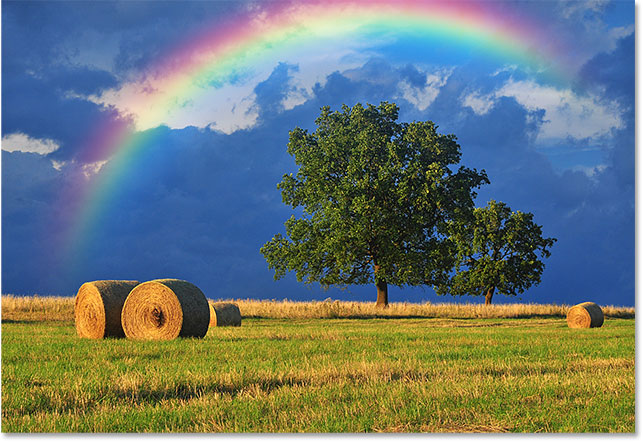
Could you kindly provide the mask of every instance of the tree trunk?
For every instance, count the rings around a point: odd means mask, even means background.
[[[374,266],[374,274],[376,283],[377,291],[377,296],[376,307],[384,308],[388,306],[388,289],[387,282],[383,280],[378,279],[378,274],[380,266],[376,264]]]
[[[376,306],[379,307],[384,308],[388,306],[388,289],[386,281],[376,281],[377,293],[377,299]]]
[[[492,301],[492,299],[495,289],[495,287],[491,286],[488,290],[485,297],[485,305],[491,305]]]

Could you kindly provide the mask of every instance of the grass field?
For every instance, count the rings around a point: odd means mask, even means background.
[[[23,299],[2,297],[2,432],[523,432],[635,432],[635,333],[633,309],[612,308],[602,329],[569,330],[564,319],[565,307],[547,306],[508,307],[494,306],[484,316],[479,307],[394,305],[385,313],[352,303],[256,303],[238,300],[244,319],[241,328],[212,328],[204,339],[182,339],[164,342],[138,342],[121,339],[85,340],[76,337],[73,320],[73,300],[58,298]]]

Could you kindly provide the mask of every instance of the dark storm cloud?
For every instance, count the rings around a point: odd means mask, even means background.
[[[90,162],[103,159],[78,154],[87,148],[86,141],[106,121],[115,124],[124,117],[111,109],[106,109],[81,97],[98,93],[116,86],[130,69],[143,67],[168,48],[195,32],[205,29],[222,16],[221,12],[232,13],[243,10],[246,6],[240,2],[89,2],[3,2],[2,21],[2,132],[4,136],[18,131],[34,138],[52,139],[62,147],[51,156],[59,161],[71,159]],[[94,62],[114,67],[113,72],[90,64]],[[107,43],[114,45],[113,54],[102,45]]]
[[[120,115],[112,109],[107,109],[82,99],[68,96],[61,85],[68,81],[64,74],[50,78],[41,78],[29,75],[3,77],[2,86],[2,127],[3,135],[19,132],[27,134],[33,138],[53,139],[62,147],[51,154],[52,158],[61,161],[78,157],[86,147],[85,142],[95,129],[109,121],[117,122],[121,119]],[[76,87],[88,89],[109,80],[110,76],[100,72],[91,74],[82,69],[82,81],[78,82]],[[97,161],[103,158],[88,157],[84,159],[89,162]]]
[[[404,68],[400,69],[401,76],[406,80],[413,86],[419,88],[426,86],[427,78],[426,73],[419,71],[416,67],[411,64],[407,64]]]
[[[109,72],[102,70],[93,69],[85,66],[71,67],[56,66],[47,72],[47,76],[45,80],[48,87],[56,90],[60,93],[73,93],[87,96],[100,93],[106,89],[112,88],[117,85],[117,79]]]
[[[143,67],[165,50],[186,38],[217,24],[223,16],[227,18],[246,11],[246,2],[156,2],[134,1],[108,2],[25,2],[5,1],[2,10],[3,68],[6,60],[12,64],[21,64],[30,68],[64,63],[76,56],[88,35],[99,35],[99,40],[116,42],[118,49],[114,60],[117,71],[125,71],[135,67]]]
[[[137,164],[129,165],[139,171],[136,178],[123,183],[124,193],[115,195],[109,210],[99,221],[101,228],[95,230],[79,273],[97,278],[110,274],[149,279],[170,275],[193,281],[210,297],[278,297],[288,282],[273,284],[273,279],[258,249],[280,229],[288,215],[276,186],[285,170],[292,168],[285,150],[288,129],[275,131],[274,127],[264,127],[228,135],[192,128],[180,130],[159,129],[155,147],[141,157],[141,169]],[[107,255],[99,251],[109,245],[111,253]],[[104,173],[111,173],[107,165]]]
[[[594,86],[608,98],[617,101],[623,106],[623,110],[634,111],[635,66],[634,62],[635,52],[635,39],[633,34],[618,40],[616,48],[613,52],[598,54],[586,63],[581,70],[580,74],[585,86]]]
[[[53,168],[50,160],[36,153],[11,152],[2,151],[2,279],[3,293],[25,293],[56,294],[64,285],[57,278],[56,274],[50,270],[54,268],[52,248],[48,246],[46,237],[48,224],[61,182],[60,174]]]
[[[272,72],[268,79],[260,83],[255,87],[254,91],[256,95],[256,104],[260,109],[260,114],[263,119],[270,118],[276,114],[283,111],[282,101],[292,89],[289,85],[291,77],[290,72],[296,72],[299,67],[283,63],[279,63],[277,67]]]
[[[634,155],[635,93],[635,47],[634,33],[619,40],[615,50],[610,53],[599,54],[589,61],[582,69],[581,76],[589,86],[602,93],[606,100],[618,103],[622,110],[625,124],[623,129],[614,131],[613,141],[605,151],[608,162],[604,175],[613,175],[613,179],[626,190],[633,199],[633,187],[635,183]]]

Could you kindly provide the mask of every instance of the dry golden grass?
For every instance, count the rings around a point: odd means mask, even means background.
[[[376,308],[373,302],[348,302],[333,300],[303,302],[271,300],[221,300],[238,304],[243,318],[281,318],[304,319],[327,318],[395,318],[414,317],[467,319],[472,318],[513,318],[552,317],[565,318],[571,306],[551,304],[499,304],[488,306],[478,303],[457,304],[453,303],[392,303],[385,309]],[[2,320],[55,321],[74,321],[74,298],[40,296],[24,297],[9,295],[2,295]],[[605,316],[615,318],[635,318],[635,307],[600,306]]]
[[[566,317],[567,312],[571,306],[550,304],[500,304],[487,306],[477,303],[458,304],[454,303],[426,303],[422,304],[408,303],[392,303],[385,309],[376,308],[375,303],[333,301],[329,300],[306,302],[255,300],[247,299],[234,301],[239,307],[243,317],[272,318],[361,318],[394,317],[463,318],[507,318],[550,317]],[[629,307],[601,306],[605,316],[624,318],[634,318],[635,308]]]
[[[71,297],[49,296],[38,296],[40,295],[28,296],[1,295],[2,320],[17,321],[74,321],[74,306],[75,298]]]

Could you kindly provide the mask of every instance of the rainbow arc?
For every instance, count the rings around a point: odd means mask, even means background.
[[[364,1],[334,2],[269,3],[263,10],[230,17],[223,25],[219,23],[168,50],[158,62],[148,67],[146,72],[154,81],[155,88],[152,92],[132,96],[130,100],[138,100],[137,108],[147,109],[145,113],[137,116],[139,127],[151,127],[173,108],[189,100],[210,84],[224,84],[238,73],[290,54],[329,38],[356,38],[397,35],[424,41],[429,45],[437,39],[452,41],[461,45],[470,45],[510,64],[516,64],[534,71],[548,70],[555,78],[572,78],[571,71],[564,61],[567,49],[561,46],[547,46],[545,42],[553,41],[545,25],[527,17],[518,15],[505,2],[441,1]],[[99,227],[112,199],[123,190],[123,178],[132,173],[137,160],[146,150],[154,148],[155,130],[138,132],[129,124],[106,123],[97,129],[84,147],[86,158],[110,158],[109,172],[97,174],[88,184],[62,197],[72,199],[77,211],[71,218],[63,244],[66,263],[79,259],[85,246]]]

